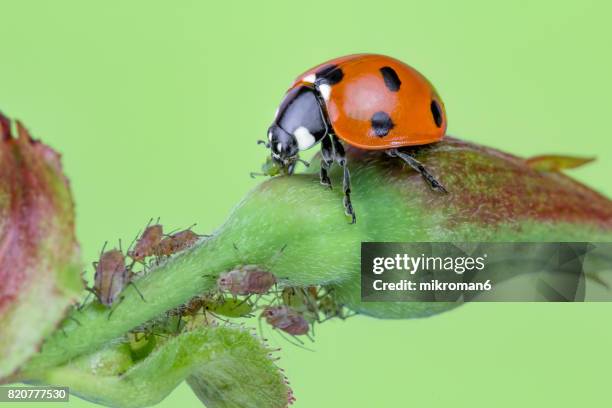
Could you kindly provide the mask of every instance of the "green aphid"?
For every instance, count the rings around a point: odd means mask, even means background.
[[[156,345],[156,338],[154,334],[147,331],[133,331],[126,334],[129,343],[130,349],[131,354],[134,361],[140,360],[148,356],[154,349]]]
[[[244,300],[242,300],[224,297],[207,298],[204,302],[204,309],[208,312],[226,317],[234,318],[247,317],[253,312],[255,306]]]
[[[264,163],[261,168],[261,173],[253,172],[250,173],[251,177],[262,176],[268,176],[273,177],[279,175],[283,175],[287,174],[285,168],[281,166],[276,162],[272,160],[272,159],[269,155]]]

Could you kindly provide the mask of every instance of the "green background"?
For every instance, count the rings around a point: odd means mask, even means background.
[[[281,97],[295,76],[311,66],[340,55],[359,52],[374,52],[392,55],[416,67],[434,83],[445,102],[449,119],[449,134],[525,156],[546,153],[597,155],[596,163],[570,173],[605,194],[612,195],[612,141],[606,125],[611,106],[610,3],[605,1],[375,1],[369,2],[309,1],[305,2],[107,1],[100,2],[0,0],[0,110],[24,121],[34,134],[60,151],[77,201],[78,229],[84,260],[93,260],[105,240],[131,239],[150,217],[159,217],[170,229],[198,223],[197,231],[206,232],[221,224],[234,204],[258,182],[247,176],[264,161],[265,151],[254,142],[263,137]],[[358,317],[317,327],[315,353],[298,349],[271,335],[283,348],[280,364],[285,369],[298,399],[295,407],[498,406],[599,406],[608,405],[612,304],[506,304],[478,303],[424,320],[385,321]],[[161,406],[200,406],[197,398],[182,385]],[[73,396],[70,406],[93,406]]]

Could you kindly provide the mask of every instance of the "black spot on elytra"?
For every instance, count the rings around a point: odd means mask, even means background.
[[[385,137],[389,132],[395,125],[388,114],[382,111],[379,111],[374,114],[371,119],[371,125],[375,135],[379,137]]]
[[[401,82],[396,72],[390,67],[386,66],[379,69],[383,77],[385,84],[390,91],[395,92],[399,91],[401,84]]]
[[[344,75],[343,71],[339,67],[335,65],[327,65],[316,72],[316,78],[315,82],[318,84],[323,84],[334,85],[338,83],[343,79]]]
[[[439,104],[436,100],[432,100],[430,108],[433,116],[434,122],[439,129],[442,125],[443,120],[441,108]]]

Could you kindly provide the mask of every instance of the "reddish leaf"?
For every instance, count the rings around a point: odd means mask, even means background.
[[[39,347],[44,336],[54,329],[82,288],[79,260],[79,250],[74,231],[74,214],[73,203],[67,180],[62,171],[59,154],[49,147],[31,138],[28,132],[20,122],[16,122],[17,137],[13,137],[10,120],[0,113],[0,379],[10,374],[28,359]]]

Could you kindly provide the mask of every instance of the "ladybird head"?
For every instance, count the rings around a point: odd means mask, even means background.
[[[291,168],[299,160],[298,153],[313,146],[327,134],[328,129],[321,104],[321,99],[314,87],[301,85],[289,90],[282,100],[274,119],[273,123],[268,130],[268,145],[271,151],[272,160],[279,165]]]
[[[296,161],[299,151],[297,140],[294,135],[288,133],[275,123],[268,130],[268,138],[270,146],[272,161],[285,167]]]

